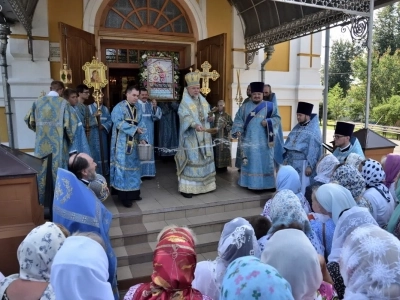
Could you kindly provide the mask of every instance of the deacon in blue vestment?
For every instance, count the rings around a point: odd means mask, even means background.
[[[110,180],[110,185],[118,191],[118,197],[125,207],[132,207],[132,201],[141,200],[140,194],[141,174],[138,144],[145,144],[148,140],[146,133],[146,128],[142,118],[142,113],[140,107],[137,102],[138,100],[139,90],[133,86],[129,86],[126,92],[127,100],[123,100],[115,106],[111,114],[113,125],[111,144],[111,157]]]
[[[112,214],[97,198],[93,191],[72,173],[59,167],[55,188],[53,206],[53,222],[63,225],[72,233],[79,231],[82,232],[94,232],[100,235],[104,241],[106,246],[106,251],[109,263],[109,277],[108,281],[111,285],[113,290],[115,300],[119,299],[117,284],[117,259],[112,248],[109,236],[109,231],[112,219]]]
[[[274,155],[275,165],[278,169],[279,165],[283,164],[284,142],[283,132],[282,128],[282,124],[283,123],[279,122],[279,126],[277,131],[275,134],[275,140]],[[279,109],[279,107],[277,103],[276,94],[271,92],[271,87],[269,84],[265,84],[267,85],[264,85],[263,96],[264,94],[263,100],[272,102],[277,108],[278,115],[280,116]]]
[[[365,160],[365,157],[361,145],[356,137],[353,136],[352,137],[355,125],[350,123],[342,122],[337,122],[336,124],[334,136],[333,135],[334,140],[334,144],[336,148],[333,154],[339,161],[340,163],[344,163],[346,159],[351,153],[355,153],[359,155]]]
[[[162,117],[159,123],[159,128],[158,143],[159,149],[158,153],[161,158],[165,157],[174,156],[179,145],[179,136],[178,138],[179,131],[178,120],[178,116],[177,112],[179,107],[179,103],[175,101],[171,102],[163,102],[159,104],[159,108],[161,109],[162,113]]]
[[[157,107],[157,103],[154,98],[151,102],[148,98],[148,93],[146,89],[140,89],[139,100],[139,104],[141,108],[143,122],[145,123],[147,135],[149,140],[148,139],[149,144],[154,145],[154,122],[160,120],[162,116],[161,108]],[[156,172],[155,165],[154,154],[153,150],[151,160],[147,161],[141,161],[141,177],[154,177]]]
[[[263,94],[264,82],[251,82],[251,100],[241,106],[236,114],[233,125],[232,132],[232,136],[241,138],[241,146],[242,160],[241,171],[238,183],[240,186],[255,190],[272,189],[275,187],[274,164],[274,137],[279,127],[280,117],[277,111],[277,107],[271,102],[263,101]]]
[[[64,84],[58,80],[51,83],[51,91],[48,95],[41,98],[34,102],[30,110],[24,119],[29,129],[33,130],[36,134],[35,143],[35,156],[42,158],[52,153],[52,170],[53,184],[55,184],[58,167],[67,168],[69,156],[69,149],[74,140],[79,121],[76,115],[71,112],[70,105],[65,99],[61,97],[64,89]],[[38,176],[39,201],[43,204],[45,195],[46,181],[46,170],[44,167]]]
[[[299,102],[297,109],[297,117],[298,123],[292,130],[286,140],[284,147],[284,163],[293,167],[299,174],[301,181],[301,191],[304,195],[306,187],[313,183],[313,179],[316,175],[316,166],[322,154],[322,139],[319,124],[319,120],[316,114],[312,114],[312,112],[314,105],[306,102]]]
[[[237,170],[240,171],[242,163],[242,160],[240,147],[239,143],[237,148],[235,162],[235,167],[239,169]],[[243,105],[251,100],[251,89],[249,84],[246,91],[247,98],[245,99],[244,100],[241,105]]]
[[[88,105],[89,115],[90,115],[89,122],[90,129],[89,130],[89,143],[93,158],[97,165],[96,172],[103,175],[109,175],[109,157],[108,134],[110,133],[112,126],[112,122],[110,113],[107,107],[100,102],[100,113],[101,111],[100,120],[101,125],[100,128],[102,141],[103,151],[104,166],[105,170],[102,170],[102,164],[100,148],[100,143],[99,128],[96,116],[98,109],[96,101],[95,103]]]
[[[177,172],[179,183],[179,190],[184,197],[189,198],[194,194],[206,193],[216,189],[215,176],[216,175],[211,134],[206,131],[210,129],[210,124],[214,121],[214,117],[207,117],[210,110],[210,105],[200,93],[200,76],[198,72],[191,72],[185,75],[187,86],[184,90],[183,97],[179,107],[178,113],[180,121],[179,140],[179,147],[175,159],[177,166]]]
[[[75,114],[79,121],[75,135],[73,144],[70,146],[69,151],[70,153],[73,152],[85,153],[91,156],[91,153],[88,141],[85,133],[85,129],[83,125],[84,120],[82,115],[82,111],[79,109],[78,104],[77,92],[74,90],[69,88],[64,91],[63,96],[69,103],[70,105],[71,114]]]

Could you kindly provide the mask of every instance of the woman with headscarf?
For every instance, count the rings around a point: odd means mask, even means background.
[[[308,213],[312,211],[310,205],[301,192],[301,184],[300,177],[297,171],[293,167],[288,165],[285,165],[280,167],[276,177],[276,191],[280,191],[285,189],[290,190],[297,196],[305,212]],[[262,215],[269,218],[271,202],[271,200],[266,202]]]
[[[219,299],[224,300],[245,300],[249,299],[262,300],[294,300],[290,285],[287,280],[282,277],[276,269],[269,265],[261,262],[258,258],[251,256],[247,256],[235,259],[228,267],[222,282],[222,287]]]
[[[53,263],[54,258],[59,251],[66,239],[68,233],[65,229],[54,223],[50,222],[46,223],[35,228],[27,235],[18,248],[17,255],[20,267],[20,273],[8,276],[0,284],[0,298],[8,300],[21,299],[29,299],[52,300],[56,299],[53,287],[50,283],[51,268]]]
[[[395,236],[400,240],[400,205],[397,205],[397,206],[390,218],[388,224],[386,228],[387,231],[391,233]],[[396,198],[399,199],[400,199],[400,185],[398,184],[396,188]]]
[[[350,153],[345,160],[345,164],[349,165],[356,168],[358,170],[360,164],[364,159],[365,158],[356,153]]]
[[[305,196],[311,207],[312,199],[312,195],[313,189],[314,189],[322,185],[330,182],[330,179],[334,170],[340,163],[336,157],[332,154],[326,154],[318,163],[316,167],[316,174],[317,174],[314,178],[314,183],[306,187]]]
[[[314,220],[310,220],[311,226],[314,231],[322,242],[325,250],[324,257],[327,259],[330,253],[332,247],[332,243],[335,225],[338,221],[339,216],[343,211],[348,209],[357,205],[349,190],[337,184],[329,183],[321,186],[316,190],[313,196],[313,210],[317,213],[330,217],[325,220],[316,219]]]
[[[213,300],[207,296],[203,295],[197,290],[192,287],[197,259],[196,255],[194,238],[186,228],[175,227],[165,230],[163,230],[154,252],[153,263],[153,270],[150,283],[146,283],[138,284],[130,288],[127,294],[125,295],[124,300],[149,300],[166,299],[197,300]]]
[[[344,242],[349,235],[357,228],[362,225],[369,224],[378,226],[378,224],[375,220],[370,213],[367,208],[356,206],[342,212],[339,216],[336,226],[333,238],[332,249],[330,254],[328,258],[329,263],[327,265],[328,270],[334,283],[334,287],[340,299],[342,299],[345,291],[345,286],[340,272],[339,263],[340,258]]]
[[[271,201],[270,210],[270,217],[272,224],[267,236],[263,249],[265,249],[269,243],[269,240],[274,233],[281,229],[296,228],[303,231],[319,254],[324,255],[324,249],[321,242],[312,229],[306,214],[299,201],[297,196],[290,190],[285,189],[278,192]]]
[[[311,300],[318,299],[320,294],[319,289],[323,290],[325,299],[331,300],[335,295],[332,286],[327,283],[323,283],[323,278],[319,258],[317,253],[308,239],[302,231],[294,229],[286,229],[278,232],[271,237],[269,246],[263,251],[261,261],[272,266],[277,269],[280,274],[289,282],[292,288],[292,293],[295,300]],[[326,294],[327,289],[331,292]]]
[[[105,250],[105,243],[97,233],[78,233],[66,239],[64,245],[55,258],[52,267],[51,281],[56,295],[56,300],[96,300],[100,299],[105,300],[113,300],[114,297],[111,285],[108,281],[109,276],[108,269],[108,259]]]
[[[354,230],[346,239],[344,243],[340,261],[340,269],[346,288],[344,298],[346,300],[362,300],[366,299],[381,300],[391,300],[400,299],[400,242],[394,236],[378,227],[373,225],[365,225]]]
[[[208,295],[212,300],[218,300],[221,290],[221,283],[226,271],[226,269],[231,262],[240,257],[252,255],[259,258],[261,254],[258,245],[254,230],[248,221],[242,218],[236,218],[225,224],[219,241],[217,258],[213,261],[202,261],[197,264],[195,272],[195,278],[191,285],[198,290],[204,295]]]
[[[364,178],[358,170],[354,166],[347,164],[340,164],[337,168],[333,173],[331,178],[331,182],[340,184],[340,185],[349,190],[352,195],[358,206],[362,207],[366,207],[373,214],[373,207],[369,201],[362,196],[364,192],[366,187],[366,183]]]
[[[389,190],[394,200],[395,200],[397,204],[400,200],[397,198],[395,190],[396,190],[396,182],[398,175],[400,171],[400,155],[394,154],[388,154],[388,155],[383,158],[385,159],[382,159],[382,165],[384,169],[385,175],[386,173],[385,181],[384,183]]]
[[[384,184],[385,177],[385,173],[380,163],[372,159],[367,159],[360,164],[361,173],[365,180],[367,189],[364,193],[363,197],[368,200],[371,205],[373,210],[372,214],[375,219],[379,225],[384,228],[386,227],[395,207],[395,202],[388,189]]]

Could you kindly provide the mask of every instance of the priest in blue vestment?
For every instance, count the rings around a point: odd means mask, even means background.
[[[211,134],[206,131],[210,129],[210,124],[214,121],[214,117],[207,117],[210,110],[210,105],[200,93],[200,76],[198,72],[191,72],[185,75],[187,86],[184,90],[183,97],[179,107],[178,112],[180,122],[179,139],[179,147],[175,159],[177,167],[177,172],[179,184],[179,191],[184,197],[189,198],[194,194],[206,193],[216,189],[215,168],[212,139]]]
[[[236,114],[233,125],[232,132],[232,137],[241,137],[241,146],[242,162],[240,175],[238,183],[240,186],[255,190],[271,189],[275,188],[274,147],[274,137],[279,127],[280,119],[276,106],[273,102],[263,101],[263,94],[264,82],[253,82],[250,84],[251,90],[251,100],[241,106]]]
[[[92,104],[88,105],[89,115],[89,143],[93,159],[97,163],[96,172],[105,176],[109,174],[109,155],[108,136],[111,131],[112,126],[112,122],[110,113],[107,107],[103,105],[101,99],[100,104],[100,113],[101,111],[100,120],[101,125],[100,128],[100,135],[99,134],[99,128],[96,116],[98,112],[98,107],[96,101]],[[102,161],[100,149],[100,137],[101,135],[103,151],[104,166],[105,170],[102,170]]]
[[[138,102],[141,107],[142,115],[143,122],[145,123],[149,145],[150,144],[154,146],[154,122],[161,120],[162,115],[161,108],[157,107],[157,103],[155,99],[150,101],[148,98],[148,91],[145,89],[140,89],[139,100]],[[151,160],[147,161],[141,161],[141,177],[154,177],[156,173],[154,154],[153,150]]]
[[[64,84],[58,80],[51,83],[51,91],[45,96],[40,98],[32,104],[31,108],[24,119],[29,129],[33,130],[36,134],[34,155],[41,158],[52,154],[52,170],[53,184],[55,184],[58,167],[67,168],[69,156],[69,149],[74,140],[79,121],[76,114],[72,113],[69,102],[61,97],[64,90]],[[44,200],[46,183],[46,171],[44,167],[38,176],[39,201],[43,204]]]
[[[113,124],[111,144],[110,185],[117,190],[119,199],[125,207],[132,207],[132,201],[141,200],[140,194],[141,174],[138,144],[146,144],[148,140],[145,125],[142,119],[142,113],[140,107],[137,102],[139,94],[139,89],[133,86],[128,86],[126,93],[127,99],[120,102],[115,106],[111,114]]]
[[[53,222],[60,224],[67,228],[71,233],[78,232],[94,232],[100,235],[105,243],[107,249],[105,249],[109,263],[109,276],[108,280],[113,290],[115,300],[119,300],[117,281],[117,259],[113,250],[109,236],[109,231],[112,219],[112,214],[101,202],[96,196],[93,191],[72,173],[59,167],[55,188],[53,206]]]
[[[79,110],[78,103],[77,92],[74,90],[69,88],[64,91],[63,96],[69,103],[70,105],[71,114],[75,114],[78,119],[78,124],[75,135],[73,144],[70,146],[69,151],[70,153],[73,152],[85,153],[91,156],[91,153],[88,141],[86,136],[85,129],[83,125],[84,120],[81,111]]]
[[[236,153],[235,165],[236,169],[237,167],[239,172],[240,171],[242,163],[241,151],[240,148],[241,148],[239,144],[238,145]],[[245,99],[244,100],[241,105],[243,105],[249,101],[251,100],[251,90],[250,85],[248,85],[246,91],[247,98]]]
[[[350,123],[342,122],[337,122],[336,124],[334,136],[333,135],[334,141],[334,145],[336,148],[332,154],[338,159],[340,163],[344,163],[346,159],[351,153],[355,153],[359,155],[364,159],[365,157],[361,145],[356,137],[353,136],[353,133],[355,125]]]
[[[284,144],[284,140],[282,126],[281,122],[280,121],[279,126],[277,131],[275,134],[275,140],[274,155],[275,165],[278,169],[279,165],[283,164],[283,156],[284,150],[283,146]],[[279,108],[277,101],[276,94],[272,92],[271,87],[269,84],[265,84],[267,85],[264,85],[263,96],[264,94],[263,100],[267,101],[271,101],[277,108],[278,114],[280,117]]]
[[[322,138],[317,115],[312,113],[314,105],[306,102],[299,102],[297,109],[297,117],[298,123],[292,130],[286,140],[284,147],[284,163],[293,167],[299,174],[301,181],[301,190],[304,195],[306,187],[313,183],[313,179],[316,175],[316,166],[322,155]]]
[[[177,112],[179,107],[179,103],[175,101],[171,102],[165,102],[159,103],[159,107],[162,113],[162,117],[159,122],[159,126],[158,143],[159,149],[158,153],[161,158],[169,157],[175,155],[179,144],[179,136],[178,138],[179,130],[179,124]]]

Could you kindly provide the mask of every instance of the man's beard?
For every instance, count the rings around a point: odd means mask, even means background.
[[[194,95],[190,97],[194,100],[198,100],[199,99],[199,95]]]
[[[95,180],[97,175],[96,171],[89,173],[88,176],[88,181],[94,181]]]

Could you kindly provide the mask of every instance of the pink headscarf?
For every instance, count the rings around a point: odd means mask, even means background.
[[[388,156],[387,154],[384,170],[386,174],[385,185],[389,188],[394,181],[396,177],[400,171],[400,155],[394,154],[389,154]]]

